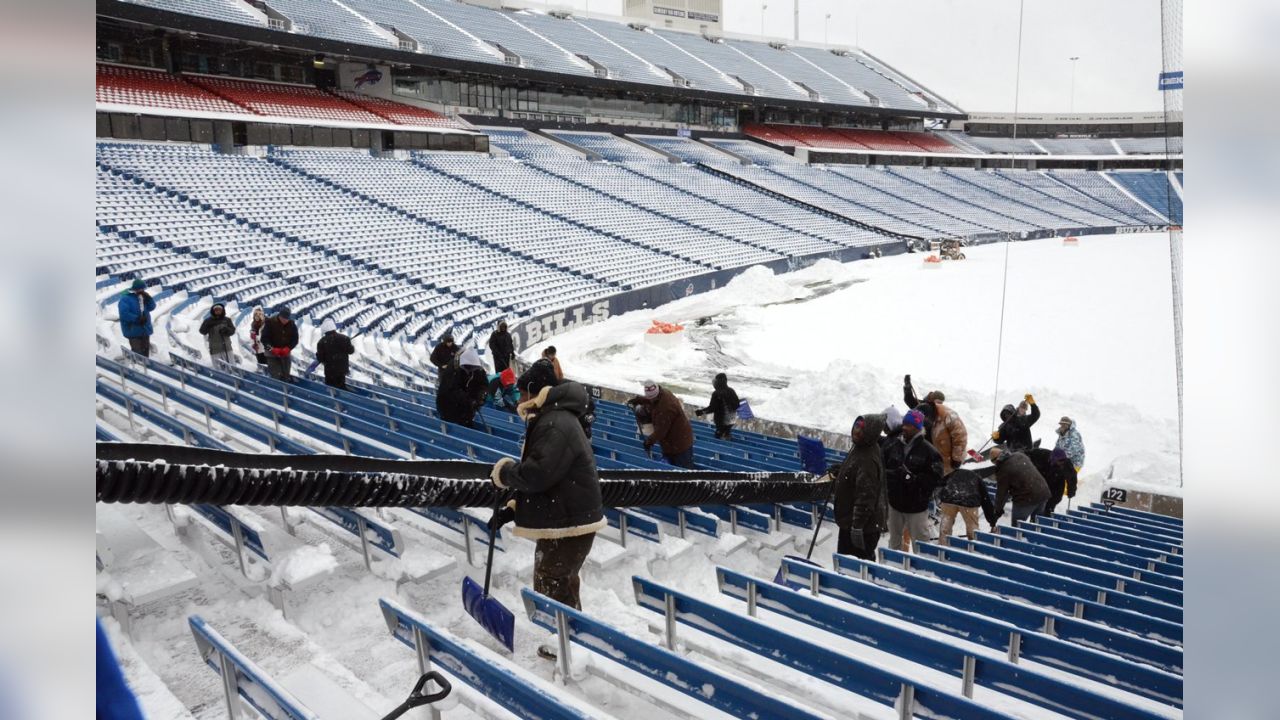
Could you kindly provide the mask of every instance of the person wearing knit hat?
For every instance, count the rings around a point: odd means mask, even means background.
[[[150,338],[153,332],[151,313],[156,309],[156,303],[147,291],[145,282],[139,278],[132,280],[129,290],[122,294],[117,304],[117,310],[122,334],[128,341],[132,352],[149,357],[151,350]]]
[[[291,319],[291,310],[287,307],[280,307],[275,316],[266,321],[262,328],[259,338],[267,356],[269,373],[275,378],[287,382],[293,382],[291,372],[292,350],[299,344],[299,334],[297,324]]]
[[[349,371],[349,357],[356,351],[349,337],[338,331],[335,321],[331,317],[325,319],[320,326],[322,336],[317,344],[315,352],[317,361],[324,367],[324,379],[327,386],[346,390],[345,381]]]
[[[927,513],[934,491],[943,483],[942,457],[925,436],[925,417],[919,410],[912,410],[903,417],[900,436],[887,438],[882,442],[881,449],[885,472],[888,506],[888,523],[889,545],[891,549],[913,551],[914,541],[927,541],[933,538],[933,530]]]
[[[675,395],[652,380],[646,380],[643,385],[643,396],[632,398],[628,405],[648,405],[653,430],[645,439],[643,445],[646,452],[650,451],[654,445],[659,445],[664,458],[671,465],[687,469],[696,469],[693,452],[694,438],[692,426],[680,400]]]
[[[488,376],[478,352],[471,347],[460,353],[455,360],[439,370],[437,397],[437,407],[442,420],[472,428],[475,416],[483,405],[488,392]]]
[[[903,415],[899,409],[895,406],[891,405],[884,410],[886,421],[886,431],[891,434],[895,433],[899,431],[903,422]]]

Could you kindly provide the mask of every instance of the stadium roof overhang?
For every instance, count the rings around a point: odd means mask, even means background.
[[[752,108],[778,108],[798,111],[857,114],[882,118],[911,118],[965,120],[966,114],[840,104],[714,92],[690,88],[670,87],[612,79],[575,76],[533,69],[470,61],[387,48],[381,48],[200,17],[120,0],[96,0],[96,15],[104,17],[160,28],[276,48],[349,59],[353,61],[376,62],[493,78],[506,84],[523,81],[529,84],[574,91],[657,99],[668,102],[701,102]]]

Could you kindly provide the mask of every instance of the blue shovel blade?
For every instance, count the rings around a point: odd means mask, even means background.
[[[514,651],[514,615],[497,600],[485,594],[481,586],[469,577],[464,577],[462,585],[462,599],[464,610],[477,621],[482,628],[501,643],[510,651]]]
[[[792,582],[785,581],[785,567],[781,562],[779,569],[774,578],[774,583],[784,585],[793,589],[801,589],[802,585]],[[822,566],[818,563],[801,556],[787,555],[785,559],[807,564],[821,568]]]

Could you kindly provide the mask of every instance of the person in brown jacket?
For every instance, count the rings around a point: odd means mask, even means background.
[[[692,427],[680,400],[669,391],[650,380],[644,383],[644,398],[651,403],[651,411],[653,431],[644,441],[644,447],[647,452],[656,444],[661,446],[661,451],[665,459],[672,465],[688,469],[696,469],[693,460],[693,446],[694,440]]]
[[[941,391],[934,391],[928,394],[935,409],[935,415],[932,425],[931,442],[942,456],[944,468],[944,476],[949,474],[963,463],[967,456],[967,430],[959,415],[943,404],[945,397]]]
[[[1019,523],[1043,514],[1050,492],[1047,482],[1027,455],[1021,452],[1009,452],[997,447],[992,449],[990,456],[993,466],[975,471],[981,478],[995,475],[997,484],[995,503],[995,520],[989,522],[993,531],[999,518],[1003,513],[1005,502],[1012,499],[1012,524],[1015,528]]]

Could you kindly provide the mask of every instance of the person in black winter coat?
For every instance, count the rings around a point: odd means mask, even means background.
[[[517,387],[522,397],[534,397],[540,392],[542,388],[556,385],[559,381],[552,362],[548,357],[542,357],[534,363],[521,374],[517,381]]]
[[[345,381],[349,371],[349,356],[356,352],[349,337],[338,331],[335,323],[332,318],[326,318],[321,325],[322,338],[318,341],[315,352],[316,359],[324,367],[324,380],[326,385],[340,389],[346,390]]]
[[[430,357],[430,362],[437,368],[443,368],[452,363],[459,351],[457,346],[451,333],[446,333],[442,338],[440,343],[432,350]]]
[[[1044,515],[1052,515],[1057,505],[1063,497],[1074,498],[1077,490],[1077,473],[1066,452],[1060,449],[1035,448],[1025,453],[1045,480],[1049,490],[1049,498],[1045,504]]]
[[[202,335],[207,336],[211,360],[220,360],[227,363],[235,363],[234,344],[235,326],[233,322],[226,314],[224,305],[216,302],[210,309],[209,315],[202,321],[199,331]]]
[[[490,524],[495,530],[513,519],[516,524],[514,535],[535,540],[534,591],[581,610],[579,572],[592,546],[595,533],[607,525],[603,515],[602,498],[593,450],[583,430],[580,415],[586,411],[589,397],[584,387],[572,381],[543,387],[536,396],[520,404],[518,414],[527,421],[526,437],[520,461],[504,457],[494,465],[491,478],[498,488],[515,490],[514,500],[496,514]]]
[[[713,415],[713,421],[716,427],[715,438],[729,440],[732,436],[732,432],[736,417],[736,412],[740,403],[737,393],[728,385],[726,373],[718,373],[713,380],[713,392],[708,407],[694,411],[698,417],[702,417],[709,413]]]
[[[508,368],[514,355],[514,347],[512,338],[508,331],[507,323],[503,321],[498,324],[497,328],[490,336],[487,342],[494,362],[494,371],[499,374]]]
[[[930,540],[933,534],[928,518],[928,507],[935,489],[942,484],[942,456],[924,436],[924,416],[919,410],[911,410],[903,419],[900,438],[890,439],[882,448],[886,473],[886,486],[889,510],[888,517],[889,547],[895,550],[904,549],[904,529],[911,540]]]
[[[279,309],[277,315],[267,320],[260,333],[260,340],[268,359],[268,370],[273,377],[286,382],[293,382],[291,375],[291,353],[300,340],[296,323],[292,321],[290,308],[284,307]]]
[[[472,427],[476,412],[483,406],[488,390],[488,376],[476,351],[472,349],[465,350],[459,359],[440,370],[437,394],[437,410],[444,421]]]
[[[978,512],[980,507],[989,524],[994,524],[996,516],[992,501],[981,476],[971,470],[961,468],[953,471],[946,479],[938,498],[941,510],[941,525],[940,536],[944,544],[952,535],[955,519],[958,514],[964,519],[965,533],[970,540],[974,539],[976,531],[980,530]]]
[[[887,529],[887,507],[884,460],[878,442],[885,423],[885,415],[867,415],[856,418],[851,432],[853,446],[843,463],[831,474],[835,483],[834,515],[839,531],[837,552],[873,561],[881,533]]]
[[[1028,451],[1034,446],[1030,428],[1040,419],[1040,410],[1031,394],[1027,394],[1022,404],[1017,409],[1011,404],[1006,405],[1000,412],[1001,424],[991,437],[997,446],[1001,446],[1011,452]],[[1023,414],[1029,409],[1029,414]]]

